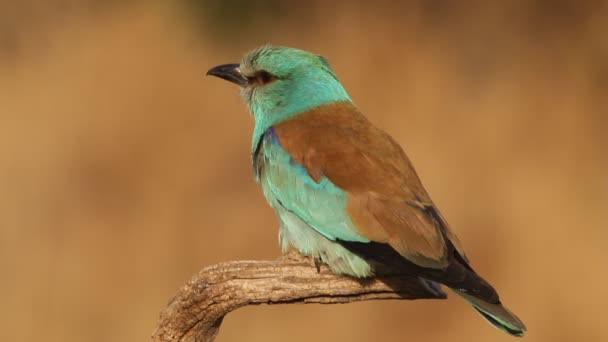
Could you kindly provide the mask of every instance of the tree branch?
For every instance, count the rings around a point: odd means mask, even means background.
[[[180,289],[161,313],[157,328],[152,337],[154,342],[213,342],[225,315],[245,305],[274,304],[315,303],[330,304],[369,300],[404,299],[445,298],[445,294],[438,288],[411,276],[395,274],[380,275],[367,279],[359,279],[336,275],[324,267],[319,273],[309,259],[296,253],[290,253],[274,261],[239,261],[227,262],[207,267],[202,270]]]

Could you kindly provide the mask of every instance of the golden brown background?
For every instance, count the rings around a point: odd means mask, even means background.
[[[232,259],[273,259],[278,255],[276,218],[265,203],[251,173],[249,149],[252,121],[232,84],[203,76],[208,67],[238,60],[245,51],[267,42],[311,50],[326,55],[356,102],[374,122],[388,131],[405,147],[432,196],[463,241],[476,269],[498,288],[505,302],[529,325],[528,341],[608,341],[607,229],[608,193],[608,7],[602,2],[551,1],[457,2],[415,1],[402,4],[258,1],[0,1],[0,341],[146,341],[154,329],[158,314],[178,287],[204,266]],[[241,309],[227,317],[217,341],[514,341],[491,327],[454,295],[447,301],[371,302],[330,306],[311,305],[261,306]]]

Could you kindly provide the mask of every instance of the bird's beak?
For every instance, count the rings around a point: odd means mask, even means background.
[[[240,72],[239,64],[231,63],[233,64],[225,64],[217,66],[212,68],[207,71],[207,75],[215,76],[236,84],[242,87],[248,86],[248,79],[242,75],[241,70]]]

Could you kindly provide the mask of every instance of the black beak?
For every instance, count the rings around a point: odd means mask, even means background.
[[[207,75],[215,76],[236,84],[242,87],[248,86],[248,79],[242,75],[239,68],[239,64],[233,64],[225,64],[217,66],[212,68],[207,71]]]

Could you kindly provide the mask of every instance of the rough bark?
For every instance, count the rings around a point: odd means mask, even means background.
[[[204,268],[180,289],[161,313],[159,323],[152,337],[155,342],[179,341],[184,342],[209,342],[214,341],[224,317],[230,312],[246,305],[312,303],[330,304],[369,300],[404,299],[445,298],[445,294],[440,290],[422,282],[417,278],[401,274],[387,274],[368,279],[359,279],[336,275],[323,267],[319,273],[309,258],[303,257],[296,253],[291,253],[273,261],[236,261],[222,263]]]

